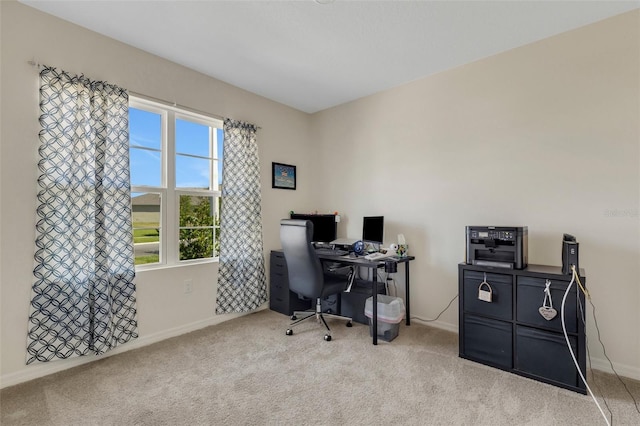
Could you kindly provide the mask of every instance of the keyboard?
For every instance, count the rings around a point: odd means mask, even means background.
[[[396,253],[391,251],[392,250],[387,250],[383,253],[381,252],[377,252],[371,253],[365,256],[365,260],[376,261],[381,260],[387,258],[395,256]]]
[[[315,250],[318,255],[325,255],[340,256],[347,255],[349,252],[345,250],[326,248],[316,248]]]

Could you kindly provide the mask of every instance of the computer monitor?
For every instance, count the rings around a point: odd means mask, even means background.
[[[379,244],[381,245],[383,242],[384,230],[384,216],[369,216],[367,217],[363,217],[363,229],[362,238],[364,242]]]
[[[310,220],[313,224],[313,234],[312,241],[315,243],[329,243],[337,238],[337,226],[334,214],[295,214],[295,213],[291,215],[291,219]]]

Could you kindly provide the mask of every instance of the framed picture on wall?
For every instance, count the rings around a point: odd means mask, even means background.
[[[272,162],[272,188],[296,190],[296,166],[292,165],[284,164],[280,163]]]

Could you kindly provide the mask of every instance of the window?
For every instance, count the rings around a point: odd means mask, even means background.
[[[216,259],[219,254],[219,215],[221,203],[223,130],[221,120],[137,98],[130,97],[129,114],[130,163],[135,263],[139,268],[195,262]]]

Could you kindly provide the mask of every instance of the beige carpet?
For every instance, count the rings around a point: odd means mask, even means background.
[[[457,334],[417,324],[400,327],[400,334],[393,342],[372,346],[367,326],[356,324],[350,329],[338,321],[332,323],[334,341],[324,342],[322,329],[312,322],[297,328],[294,336],[285,336],[289,317],[270,311],[257,313],[16,386],[1,390],[1,425],[12,425],[430,425],[599,425],[605,423],[590,397],[518,376],[459,358]],[[598,372],[595,377],[613,412],[613,425],[640,425],[640,417],[632,401],[614,376]],[[640,381],[625,380],[636,399],[640,398]]]

